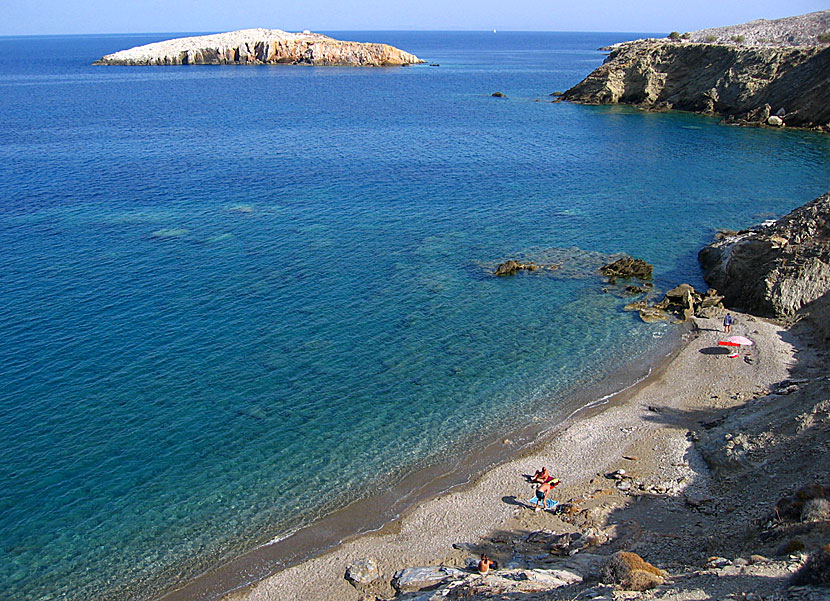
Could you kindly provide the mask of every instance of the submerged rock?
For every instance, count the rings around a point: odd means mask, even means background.
[[[400,66],[423,63],[417,56],[385,44],[342,41],[311,32],[295,33],[261,28],[243,30],[211,35],[179,38],[132,48],[104,56],[93,65],[170,65],[285,64],[332,66]]]

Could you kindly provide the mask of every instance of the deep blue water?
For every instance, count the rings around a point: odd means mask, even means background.
[[[280,67],[92,67],[89,63],[107,53],[172,36],[0,38],[0,530],[0,588],[10,599],[150,599],[163,585],[304,524],[344,503],[389,485],[407,471],[454,455],[495,433],[559,419],[574,391],[596,382],[626,362],[644,361],[671,326],[642,324],[617,295],[604,293],[595,269],[607,255],[625,252],[654,263],[658,289],[684,281],[703,287],[695,255],[719,227],[739,228],[784,213],[828,190],[830,138],[809,133],[733,128],[690,114],[646,114],[632,109],[551,104],[549,94],[572,86],[603,61],[598,46],[638,36],[631,34],[349,32],[334,37],[395,44],[441,66],[388,69]],[[499,261],[518,256],[563,264],[558,272],[497,279],[486,275]],[[330,491],[326,505],[308,509],[319,488]]]

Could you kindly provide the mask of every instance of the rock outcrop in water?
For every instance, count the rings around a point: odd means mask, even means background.
[[[521,263],[514,260],[508,260],[506,262],[499,264],[494,272],[494,275],[501,276],[513,275],[517,273],[521,270],[533,271],[539,268],[534,262],[525,263]]]
[[[726,303],[758,314],[791,319],[804,307],[816,302],[830,302],[830,192],[795,210],[773,223],[761,225],[732,235],[722,235],[720,239],[700,251],[699,259],[704,269],[704,280],[725,295]]]
[[[739,122],[822,128],[830,127],[830,46],[818,41],[824,37],[814,35],[815,44],[807,46],[789,47],[765,45],[746,46],[744,41],[717,44],[665,39],[638,40],[617,45],[603,64],[580,83],[566,92],[561,99],[590,104],[629,104],[655,110],[674,109],[709,114],[718,114]],[[800,24],[830,21],[830,10],[801,17]],[[745,40],[749,34],[751,23],[742,26],[748,33],[735,36],[735,40]],[[775,22],[763,21],[765,28]]]
[[[385,44],[341,41],[316,33],[289,33],[281,30],[259,29],[250,29],[219,34],[175,39],[136,47],[107,55],[96,61],[94,65],[171,65],[284,64],[326,66],[400,66],[423,63],[417,56]]]
[[[635,278],[643,280],[648,280],[652,279],[653,271],[653,266],[640,259],[635,259],[631,257],[623,257],[611,263],[607,264],[600,268],[600,272],[609,278],[610,283],[615,283],[617,278]]]

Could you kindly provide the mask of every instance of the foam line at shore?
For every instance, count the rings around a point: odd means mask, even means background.
[[[276,537],[229,562],[202,574],[180,588],[160,597],[159,601],[210,601],[224,597],[261,579],[333,552],[344,544],[357,539],[381,535],[426,502],[449,495],[460,494],[497,466],[516,460],[537,450],[556,433],[573,424],[577,415],[584,414],[588,417],[646,382],[679,351],[687,337],[680,329],[677,336],[669,336],[662,340],[643,374],[640,364],[623,366],[592,387],[574,392],[571,401],[562,407],[575,406],[570,412],[548,424],[533,423],[518,431],[495,433],[467,453],[415,471],[394,486],[372,497],[356,500],[308,525]],[[608,381],[625,385],[606,393]],[[671,349],[668,353],[662,351],[667,347]]]

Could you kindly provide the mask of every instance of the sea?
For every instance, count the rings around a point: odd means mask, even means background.
[[[92,67],[102,55],[178,34],[0,37],[0,589],[4,598],[19,600],[148,600],[304,528],[321,547],[337,542],[313,534],[318,521],[392,491],[414,478],[420,491],[436,473],[469,479],[494,443],[531,428],[542,434],[585,405],[597,404],[639,379],[676,344],[682,325],[645,323],[622,307],[636,297],[600,277],[598,267],[625,254],[654,264],[654,296],[683,281],[705,290],[696,254],[720,228],[739,229],[786,213],[829,190],[830,136],[807,132],[733,127],[700,115],[552,102],[605,60],[601,47],[646,33],[374,32],[325,32],[340,39],[389,43],[414,53],[428,63],[404,68],[263,66]],[[499,279],[491,271],[508,258],[535,262],[548,268]],[[365,519],[367,529],[395,516],[380,511]]]

